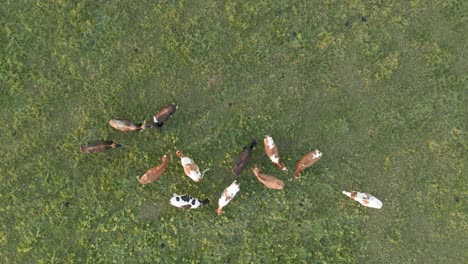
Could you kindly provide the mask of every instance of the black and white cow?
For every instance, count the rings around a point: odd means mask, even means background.
[[[202,205],[207,204],[209,203],[209,199],[204,199],[206,200],[201,201],[188,195],[179,195],[174,193],[173,196],[170,201],[171,204],[176,207],[189,209],[193,209],[197,208]]]

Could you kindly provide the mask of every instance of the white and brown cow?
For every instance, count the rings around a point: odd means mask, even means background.
[[[240,187],[239,183],[235,180],[231,185],[226,188],[225,189],[222,194],[218,201],[218,205],[217,214],[220,215],[224,213],[223,209],[222,208],[226,206],[234,197],[240,189]]]
[[[353,200],[354,200],[367,207],[379,209],[382,208],[383,204],[380,200],[368,193],[364,193],[353,191],[352,192],[342,191],[343,195],[344,194]]]
[[[193,181],[197,182],[201,181],[203,177],[205,172],[209,170],[210,169],[207,169],[201,173],[198,167],[192,159],[184,155],[182,151],[178,150],[177,149],[176,154],[179,158],[180,156],[182,166],[183,166],[185,174],[190,177]]]
[[[264,143],[265,151],[266,154],[274,164],[278,166],[279,169],[284,171],[288,171],[288,170],[285,165],[281,162],[280,161],[279,152],[278,154],[278,149],[272,137],[268,135],[266,135],[264,139]]]

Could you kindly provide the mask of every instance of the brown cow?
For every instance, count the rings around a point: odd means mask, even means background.
[[[117,148],[122,146],[113,141],[93,141],[80,147],[80,151],[83,153],[97,153],[102,152],[108,149],[112,149]]]
[[[296,180],[299,178],[300,172],[307,168],[311,166],[321,158],[322,154],[319,150],[315,150],[311,152],[302,157],[303,158],[296,163],[296,167],[294,173],[294,179]]]
[[[244,169],[247,165],[250,160],[252,154],[252,150],[253,148],[256,144],[257,143],[255,139],[253,139],[249,145],[250,146],[244,147],[244,148],[243,152],[239,155],[232,169],[232,173],[235,175],[239,175]]]
[[[167,155],[163,155],[162,157],[162,161],[163,163],[150,169],[142,176],[138,179],[141,184],[146,184],[151,183],[157,180],[163,175],[166,170],[168,166],[168,159]]]

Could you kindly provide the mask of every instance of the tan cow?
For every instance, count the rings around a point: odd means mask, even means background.
[[[256,164],[253,169],[253,172],[259,181],[264,184],[267,188],[279,190],[282,190],[284,187],[284,183],[283,181],[272,176],[260,173],[258,168]]]
[[[133,131],[138,131],[152,127],[147,125],[146,126],[146,122],[143,122],[143,124],[137,124],[125,119],[112,119],[110,120],[109,121],[109,125],[116,129],[120,131],[126,132]]]

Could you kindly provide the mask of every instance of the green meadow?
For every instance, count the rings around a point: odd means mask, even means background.
[[[0,263],[399,263],[466,263],[468,258],[467,181],[468,1],[459,0],[410,0],[208,1],[194,1],[4,0],[0,6]],[[173,102],[179,108],[161,129],[149,129],[138,132],[120,132],[107,125],[111,117],[147,123],[158,110]],[[198,184],[185,175],[175,151],[180,149],[203,169],[212,168]],[[166,152],[171,156],[168,170],[157,182],[142,186],[135,178],[159,163]],[[259,143],[247,168],[238,177],[229,172],[237,156],[253,138]],[[274,138],[289,173],[279,171],[263,152],[263,137],[268,134]],[[172,207],[169,202],[174,192],[212,201],[206,206],[191,210]],[[341,194],[342,190],[368,192],[384,202],[382,209],[367,208]],[[294,182],[292,172],[298,159],[315,148],[324,153],[321,160],[306,170]],[[124,147],[96,154],[81,154],[80,146],[94,140],[114,140]],[[257,181],[251,169],[257,163],[262,172],[284,180],[284,191],[270,190]],[[216,211],[219,196],[236,179],[242,189],[218,217]]]

